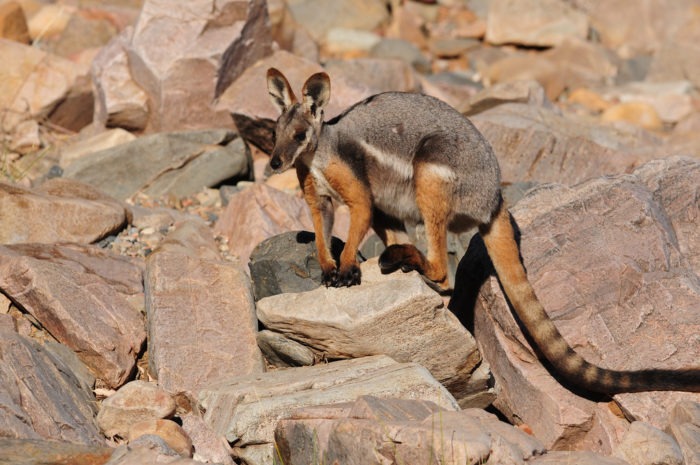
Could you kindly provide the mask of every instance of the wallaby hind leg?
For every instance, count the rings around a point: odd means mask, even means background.
[[[409,243],[410,241],[403,222],[386,214],[375,208],[372,217],[372,228],[382,241],[386,247],[397,244]]]
[[[393,245],[387,248],[380,258],[380,267],[384,273],[390,272],[400,268],[404,271],[417,270],[444,290],[449,288],[447,260],[447,227],[451,209],[451,195],[449,184],[445,178],[446,174],[443,170],[428,163],[417,163],[414,178],[416,194],[416,203],[419,209],[425,225],[428,252],[426,258],[415,246],[408,244]]]

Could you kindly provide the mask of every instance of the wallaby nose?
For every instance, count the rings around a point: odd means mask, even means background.
[[[282,162],[280,158],[278,157],[272,157],[270,161],[270,167],[274,170],[276,170],[280,168],[282,164]]]

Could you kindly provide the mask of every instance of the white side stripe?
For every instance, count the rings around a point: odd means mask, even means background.
[[[456,174],[452,168],[448,166],[441,164],[428,163],[420,165],[420,170],[425,170],[429,173],[436,176],[441,178],[445,181],[450,182],[454,181],[456,178]]]
[[[360,145],[365,152],[381,165],[397,173],[402,177],[406,179],[411,179],[413,176],[413,167],[410,161],[406,160],[395,154],[383,151],[376,147],[371,145],[364,141],[360,141]]]

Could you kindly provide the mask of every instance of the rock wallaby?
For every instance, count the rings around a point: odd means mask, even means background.
[[[276,125],[276,140],[269,164],[274,172],[280,172],[294,166],[312,215],[323,281],[328,286],[349,286],[361,283],[361,275],[356,256],[360,242],[371,226],[387,247],[378,261],[383,272],[417,270],[441,288],[448,289],[446,240],[448,230],[458,232],[478,227],[503,288],[518,317],[544,356],[569,383],[589,391],[607,394],[655,390],[676,390],[700,392],[700,369],[674,370],[616,371],[594,366],[577,354],[563,338],[537,298],[521,262],[510,215],[505,206],[500,192],[500,172],[497,160],[489,144],[468,119],[444,102],[423,94],[390,92],[372,96],[352,106],[335,118],[324,122],[324,107],[330,99],[330,79],[326,73],[313,74],[303,86],[301,102],[297,100],[285,75],[272,67],[267,73],[267,85],[271,100],[281,113]],[[346,243],[337,266],[329,248],[333,216],[332,200],[344,202],[350,210],[350,227]],[[409,243],[404,224],[424,223],[427,240],[427,257]]]

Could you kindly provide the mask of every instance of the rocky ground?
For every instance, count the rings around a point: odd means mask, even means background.
[[[386,90],[421,91],[441,98],[468,115],[493,146],[503,170],[504,191],[519,227],[522,256],[535,290],[565,338],[590,361],[616,369],[679,368],[700,365],[700,7],[698,0],[434,0],[238,0],[179,2],[148,0],[0,0],[0,334],[0,464],[146,464],[157,463],[335,464],[700,464],[700,394],[672,392],[590,397],[564,385],[540,361],[509,310],[477,236],[450,236],[450,262],[455,291],[451,299],[440,297],[415,273],[380,275],[375,257],[382,249],[374,234],[365,239],[362,286],[339,289],[321,288],[309,215],[293,172],[268,177],[265,171],[276,113],[267,96],[264,75],[270,65],[283,70],[296,90],[311,73],[325,69],[333,82],[328,118],[364,97]],[[334,234],[343,240],[348,226],[347,210],[338,206]],[[422,244],[421,228],[410,233]]]

